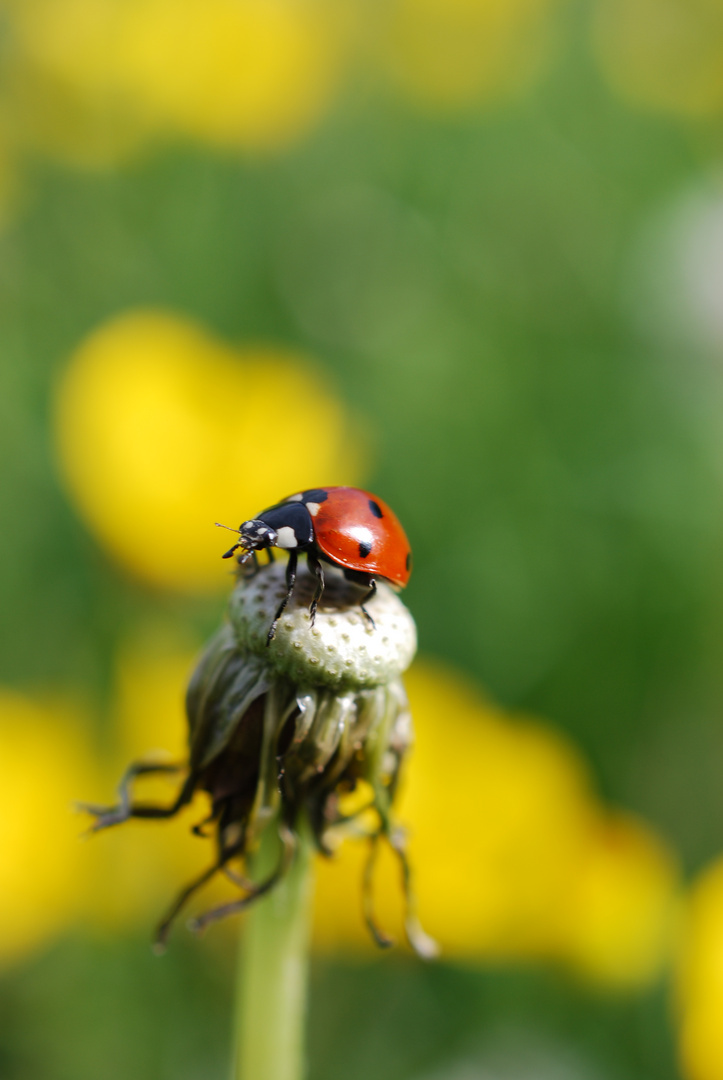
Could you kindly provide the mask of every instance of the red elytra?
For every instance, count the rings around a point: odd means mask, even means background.
[[[316,545],[330,561],[342,567],[381,577],[402,588],[407,584],[411,571],[411,549],[405,533],[397,517],[384,501],[367,491],[349,487],[330,487],[322,489],[327,495],[326,500],[317,504],[319,509],[312,517]]]

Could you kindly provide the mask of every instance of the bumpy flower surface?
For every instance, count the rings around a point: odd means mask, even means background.
[[[274,640],[267,646],[269,627],[287,590],[284,565],[275,563],[236,587],[230,602],[230,618],[239,646],[264,659],[273,670],[302,684],[307,682],[331,687],[368,688],[389,682],[407,669],[416,651],[416,626],[406,607],[392,589],[380,582],[376,594],[365,606],[375,625],[364,615],[359,605],[364,593],[332,568],[325,568],[326,586],[312,626],[309,611],[317,580],[303,568],[298,575],[293,595],[282,616]]]

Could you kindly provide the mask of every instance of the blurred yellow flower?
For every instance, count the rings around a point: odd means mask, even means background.
[[[409,673],[408,684],[417,740],[396,817],[410,828],[410,851],[423,925],[440,943],[445,956],[488,959],[553,959],[569,963],[597,982],[623,986],[643,983],[656,975],[670,949],[677,880],[675,864],[661,843],[649,831],[622,818],[607,815],[592,791],[587,771],[578,753],[561,736],[539,722],[510,717],[485,702],[458,675],[421,663]],[[349,842],[334,860],[319,865],[316,941],[322,948],[369,944],[360,913],[359,884],[366,852],[364,844]],[[376,892],[381,924],[399,929],[399,872],[390,856],[380,861]]]
[[[256,347],[235,350],[218,342],[191,321],[159,312],[142,310],[117,317],[90,335],[75,353],[58,387],[55,415],[60,470],[68,491],[84,519],[111,554],[136,575],[149,583],[187,592],[212,590],[229,586],[228,565],[219,558],[227,544],[214,527],[215,520],[233,527],[296,488],[358,482],[360,460],[370,455],[355,424],[324,384],[323,375],[288,350]]]
[[[677,982],[677,995],[681,1068],[686,1080],[722,1080],[723,1071],[723,858],[719,858],[694,882],[687,911]]]
[[[50,149],[65,151],[82,162],[105,150],[110,160],[149,136],[178,133],[219,145],[252,149],[280,147],[306,133],[321,118],[333,99],[343,62],[348,32],[345,7],[326,0],[8,0],[9,26],[14,35],[17,99],[36,141],[45,132]]]
[[[593,33],[595,48],[601,68],[615,90],[627,100],[642,106],[687,116],[703,116],[719,112],[723,107],[723,5],[717,0],[598,0],[594,13]]]
[[[172,761],[183,762],[187,755],[187,727],[184,704],[187,684],[198,660],[199,647],[176,626],[170,627],[161,621],[140,626],[131,638],[125,641],[116,658],[115,666],[113,715],[115,736],[113,753],[123,764],[150,754],[161,754]]]
[[[643,985],[651,981],[671,958],[677,941],[682,906],[678,866],[670,851],[647,826],[630,815],[610,812],[601,818],[583,856],[570,888],[568,907],[568,955],[574,967],[592,981],[621,987]]]
[[[345,35],[344,5],[320,0],[180,0],[153,0],[128,5],[123,47],[124,75],[140,110],[145,109],[161,123],[219,145],[261,148],[287,144],[310,129],[330,106],[341,73]]]
[[[4,28],[6,35],[5,83],[8,91],[4,107],[18,145],[45,152],[83,167],[107,167],[135,153],[152,131],[152,123],[123,93],[120,79],[121,59],[119,53],[126,6],[116,0],[4,0]]]
[[[0,892],[0,963],[8,962],[46,941],[77,915],[87,881],[84,871],[83,846],[79,841],[83,823],[72,811],[73,800],[91,785],[93,773],[80,733],[62,707],[44,705],[4,688],[0,692]]]
[[[452,109],[496,101],[527,87],[538,75],[549,55],[554,37],[551,15],[561,6],[561,0],[392,0],[379,40],[383,59],[392,77],[405,92],[422,104],[437,109]]]

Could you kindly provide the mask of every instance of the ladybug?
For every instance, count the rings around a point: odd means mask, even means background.
[[[292,495],[247,521],[237,531],[240,538],[222,557],[229,558],[240,548],[246,553],[238,557],[239,564],[251,558],[256,562],[256,552],[266,550],[272,562],[274,546],[288,551],[286,574],[287,592],[277,611],[268,634],[267,645],[273,640],[279,620],[293,592],[299,554],[306,554],[309,570],[318,580],[310,608],[311,625],[324,589],[323,562],[342,569],[346,578],[368,590],[360,602],[362,612],[374,628],[374,622],[364,605],[375,595],[377,579],[383,580],[398,590],[408,583],[412,562],[410,546],[399,520],[383,501],[366,491],[349,487],[326,487],[306,490]]]

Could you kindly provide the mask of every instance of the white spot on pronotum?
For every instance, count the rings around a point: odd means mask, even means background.
[[[310,502],[305,505],[307,509],[313,518],[318,514],[320,507],[320,503]]]
[[[303,499],[303,494],[299,493],[291,496],[287,499],[287,502],[291,502],[300,501]]]
[[[298,541],[294,530],[289,526],[282,526],[277,532],[277,546],[284,549],[289,549],[298,546]]]

